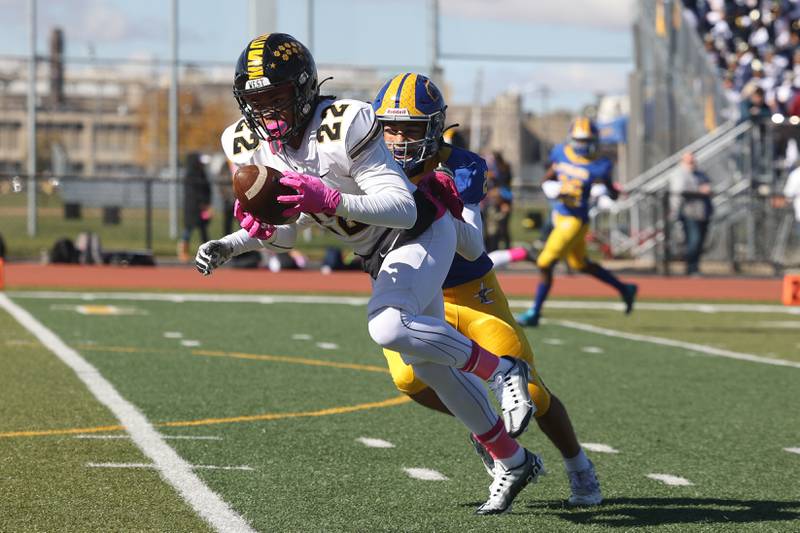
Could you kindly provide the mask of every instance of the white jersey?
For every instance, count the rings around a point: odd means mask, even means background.
[[[222,144],[228,158],[236,165],[261,164],[283,171],[289,170],[320,177],[325,184],[341,192],[341,201],[334,216],[303,213],[295,224],[280,227],[268,242],[259,241],[261,245],[279,249],[292,248],[296,234],[296,227],[316,223],[333,233],[340,240],[354,248],[356,253],[365,254],[371,251],[387,227],[410,228],[416,222],[416,206],[412,194],[415,189],[384,144],[380,125],[370,105],[359,101],[346,99],[339,100],[327,99],[319,103],[305,132],[306,138],[297,150],[283,144],[260,142],[241,119],[227,128],[222,135]],[[247,243],[246,248],[253,249],[253,243]]]

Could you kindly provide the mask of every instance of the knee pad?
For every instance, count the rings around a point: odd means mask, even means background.
[[[386,307],[377,311],[371,315],[368,321],[368,327],[369,333],[374,342],[384,348],[391,349],[396,346],[397,342],[404,334],[402,322],[401,310],[390,307]]]

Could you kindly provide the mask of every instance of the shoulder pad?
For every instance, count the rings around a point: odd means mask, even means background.
[[[463,201],[468,204],[479,203],[485,195],[486,189],[486,177],[488,170],[487,165],[484,159],[475,153],[454,147],[446,164],[454,173],[456,187]]]
[[[549,156],[551,162],[555,162],[558,161],[562,154],[564,145],[562,144],[556,144],[551,150]]]
[[[316,138],[320,150],[333,154],[335,159],[348,159],[352,161],[358,157],[371,142],[382,131],[370,105],[357,100],[342,99],[327,102],[320,106],[318,111],[321,121],[317,129]]]
[[[244,118],[242,118],[225,129],[221,137],[222,147],[228,159],[239,166],[249,163],[253,155],[258,148],[261,140],[249,129]]]
[[[357,158],[373,140],[379,136],[382,130],[371,105],[358,101],[351,122],[347,131],[346,146],[348,157],[353,160]]]

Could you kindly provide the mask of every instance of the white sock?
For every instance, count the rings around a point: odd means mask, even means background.
[[[489,253],[489,257],[492,261],[495,267],[499,267],[504,266],[512,262],[512,258],[511,254],[509,250],[496,250]]]
[[[496,459],[497,462],[501,463],[506,470],[510,470],[519,467],[524,462],[525,458],[525,449],[521,446],[519,446],[516,452],[512,456],[505,458],[499,459],[501,458]]]
[[[581,448],[578,454],[571,458],[563,458],[564,462],[567,472],[573,472],[585,470],[589,468],[590,464],[588,458],[585,454],[583,449]]]

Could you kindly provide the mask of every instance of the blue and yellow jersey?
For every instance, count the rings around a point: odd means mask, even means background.
[[[568,144],[559,144],[552,149],[550,156],[557,178],[561,184],[561,190],[559,198],[554,202],[554,208],[556,212],[562,215],[577,217],[584,221],[588,221],[588,214],[590,206],[590,193],[593,183],[603,183],[611,190],[611,174],[613,165],[609,159],[602,157],[591,159],[578,155]]]
[[[479,156],[469,151],[452,146],[443,144],[436,156],[426,160],[422,170],[410,180],[416,183],[421,176],[433,170],[441,163],[450,169],[454,174],[455,184],[461,198],[465,204],[477,204],[483,199],[486,193],[486,180],[487,166],[485,161]],[[476,261],[469,261],[456,254],[443,286],[445,289],[457,286],[482,277],[493,268],[493,263],[485,252]]]

